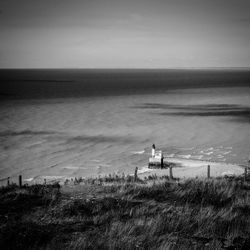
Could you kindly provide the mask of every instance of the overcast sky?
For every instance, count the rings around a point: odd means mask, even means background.
[[[14,67],[23,68],[109,68],[166,68],[189,67],[250,67],[250,0],[0,0],[0,68],[10,68]]]

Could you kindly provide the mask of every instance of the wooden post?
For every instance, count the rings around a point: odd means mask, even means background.
[[[247,180],[248,168],[249,167],[245,167],[244,177],[244,181],[246,181]]]
[[[137,168],[136,166],[134,176],[134,181],[138,180],[137,179],[138,166]]]
[[[210,178],[210,165],[208,165],[207,168],[207,178]]]
[[[22,175],[19,175],[19,187],[22,187]]]
[[[162,156],[161,161],[161,169],[163,169],[163,160],[164,158]]]
[[[250,168],[250,155],[249,157],[247,171],[247,176],[249,174]]]
[[[10,177],[8,177],[7,180],[7,186],[11,185],[10,184]]]
[[[173,178],[172,166],[170,166],[169,169],[169,175],[170,179],[174,179]]]

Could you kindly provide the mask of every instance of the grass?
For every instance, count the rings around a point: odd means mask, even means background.
[[[0,189],[0,243],[1,249],[214,249],[250,249],[250,181],[244,181],[242,177],[207,179],[189,179],[176,182],[164,177],[159,178],[155,176],[133,182],[132,178],[110,176],[103,178],[73,181],[78,185],[72,185],[68,183],[60,188],[56,185],[37,185],[20,188],[14,185]]]

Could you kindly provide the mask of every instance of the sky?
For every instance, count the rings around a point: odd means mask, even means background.
[[[0,0],[0,68],[180,68],[185,67],[189,68],[198,67],[250,67],[250,0],[245,0]]]

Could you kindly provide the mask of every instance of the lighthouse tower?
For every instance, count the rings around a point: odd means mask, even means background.
[[[154,145],[153,143],[152,148],[152,153],[150,159],[149,157],[149,162],[148,167],[151,168],[163,168],[164,166],[163,158],[164,160],[163,154],[161,150],[158,150],[156,151],[155,143]]]
[[[152,158],[156,157],[155,156],[155,144],[153,144],[152,147]]]

